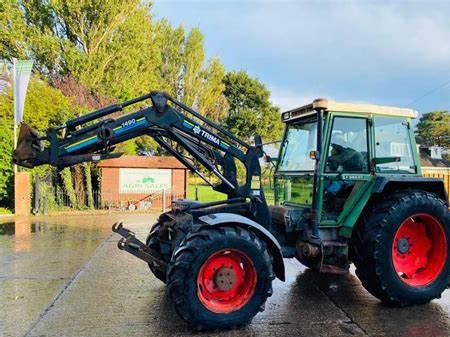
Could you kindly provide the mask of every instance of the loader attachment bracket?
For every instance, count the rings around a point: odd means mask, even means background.
[[[157,268],[166,268],[166,263],[163,259],[160,253],[150,248],[140,240],[136,238],[135,233],[128,229],[124,227],[122,223],[115,223],[112,227],[112,231],[122,236],[122,237],[118,242],[118,247],[120,250],[124,250],[133,255]]]

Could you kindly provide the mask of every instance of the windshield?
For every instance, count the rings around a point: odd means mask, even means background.
[[[309,157],[309,151],[316,150],[317,138],[317,122],[314,120],[310,120],[294,124],[289,125],[280,151],[280,159],[278,167],[278,171],[314,171],[315,161]]]

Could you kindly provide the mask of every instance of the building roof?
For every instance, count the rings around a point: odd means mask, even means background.
[[[311,112],[315,109],[322,108],[328,111],[343,112],[362,113],[371,114],[393,116],[401,117],[416,118],[418,114],[417,111],[410,109],[362,103],[354,103],[338,102],[322,98],[314,100],[312,103],[284,112],[283,115],[283,120],[301,117]],[[290,118],[285,118],[285,114]]]
[[[124,155],[118,158],[102,160],[96,165],[103,168],[107,167],[122,168],[148,168],[171,169],[185,169],[187,168],[174,157],[170,156],[148,157],[150,156],[136,156]]]

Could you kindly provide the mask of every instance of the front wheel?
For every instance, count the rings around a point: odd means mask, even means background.
[[[367,290],[385,303],[402,306],[426,303],[435,298],[439,298],[448,285],[450,270],[450,225],[448,209],[444,202],[436,196],[427,192],[412,192],[397,194],[376,206],[370,212],[366,214],[362,224],[357,229],[353,239],[352,254],[356,269],[356,273]]]
[[[160,223],[155,223],[152,227],[146,241],[147,247],[151,248],[159,253],[161,253],[161,249],[160,244],[158,237],[159,230],[161,226]],[[164,283],[166,283],[166,270],[165,268],[157,267],[150,263],[148,263],[148,265],[151,271],[157,279],[158,279]]]
[[[244,325],[250,322],[257,312],[263,310],[265,301],[272,293],[272,281],[275,277],[272,268],[272,259],[264,242],[253,233],[235,226],[226,226],[222,227],[205,227],[194,233],[188,235],[174,254],[169,265],[168,274],[168,284],[169,294],[179,315],[190,324],[200,329],[229,328]]]

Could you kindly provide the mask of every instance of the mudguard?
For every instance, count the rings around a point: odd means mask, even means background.
[[[375,180],[375,184],[373,189],[373,193],[377,194],[386,193],[390,193],[397,190],[402,189],[417,189],[427,191],[436,194],[440,198],[445,201],[448,206],[448,197],[447,193],[445,189],[443,180],[439,178],[417,177],[393,177],[377,176]]]
[[[208,225],[214,226],[226,224],[239,226],[244,229],[251,230],[264,240],[266,243],[270,252],[274,259],[273,264],[275,274],[280,281],[285,281],[285,269],[282,254],[281,247],[276,238],[265,228],[256,222],[250,219],[240,215],[231,213],[215,213],[199,217],[199,220]]]

